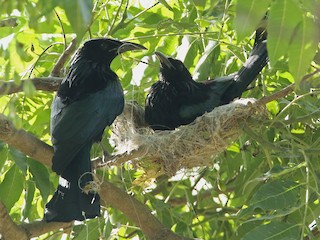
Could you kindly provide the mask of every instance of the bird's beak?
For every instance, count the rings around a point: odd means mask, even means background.
[[[146,50],[148,49],[143,46],[142,45],[130,42],[120,42],[123,43],[119,46],[118,51],[119,54],[123,53],[127,51],[140,50]]]
[[[161,65],[163,66],[163,65],[169,68],[170,69],[175,69],[175,68],[166,56],[160,52],[156,51],[155,54],[159,60]]]

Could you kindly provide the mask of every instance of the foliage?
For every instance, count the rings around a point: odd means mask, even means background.
[[[254,87],[243,95],[258,98],[280,90],[291,83],[296,82],[296,94],[268,103],[269,119],[262,123],[258,130],[244,129],[245,133],[207,168],[184,170],[171,178],[163,176],[147,187],[134,185],[133,181],[141,176],[141,171],[128,164],[99,172],[104,178],[122,188],[147,205],[164,225],[180,235],[205,239],[302,239],[309,234],[308,225],[320,216],[319,195],[320,153],[319,108],[319,53],[315,53],[319,45],[319,25],[320,2],[316,0],[305,0],[302,5],[299,0],[234,0],[166,0],[157,1],[139,0],[71,0],[67,1],[41,0],[3,1],[0,11],[2,24],[8,19],[12,20],[10,25],[0,24],[0,78],[4,81],[12,80],[19,84],[21,79],[49,76],[53,66],[72,38],[76,36],[79,43],[93,37],[109,37],[133,41],[144,45],[150,50],[146,53],[128,53],[116,59],[111,66],[120,78],[125,92],[126,100],[134,100],[143,105],[150,84],[156,81],[159,65],[152,53],[157,50],[176,57],[184,62],[198,81],[233,73],[239,69],[250,51],[253,41],[252,34],[268,10],[268,47],[271,67],[264,70]],[[1,142],[0,147],[0,198],[16,222],[29,222],[43,217],[43,206],[54,191],[58,177],[48,168]],[[36,90],[30,82],[24,85],[23,92],[0,97],[0,110],[14,122],[15,126],[26,130],[45,142],[50,143],[49,128],[50,107],[54,93]],[[73,227],[75,239],[85,239],[89,232],[91,238],[122,239],[135,236],[143,240],[143,233],[118,210],[109,207],[104,209],[104,218],[94,219]],[[97,145],[92,152],[92,157],[101,156],[101,148]],[[42,238],[53,236],[58,239],[63,232],[49,233]],[[103,140],[108,144],[108,133]]]

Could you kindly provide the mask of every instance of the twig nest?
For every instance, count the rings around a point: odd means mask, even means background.
[[[232,141],[239,137],[242,132],[243,126],[248,124],[248,120],[260,120],[266,116],[266,111],[264,107],[257,104],[255,99],[240,99],[228,104],[215,108],[214,110],[199,117],[191,124],[183,126],[171,131],[155,131],[143,125],[145,124],[140,125],[143,114],[143,109],[135,104],[128,105],[123,115],[119,116],[115,122],[111,139],[115,146],[118,153],[125,153],[129,154],[134,151],[143,153],[143,156],[136,163],[143,167],[152,165],[152,169],[158,169],[160,175],[165,173],[171,176],[175,174],[178,170],[185,168],[190,168],[210,165],[213,158],[226,149]]]

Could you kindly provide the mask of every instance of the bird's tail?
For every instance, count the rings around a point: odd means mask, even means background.
[[[93,181],[93,178],[91,172],[90,153],[91,145],[88,145],[81,150],[62,173],[59,179],[59,185],[51,200],[46,205],[44,218],[46,222],[67,222],[75,220],[83,221],[84,219],[93,218],[100,215],[100,198],[97,193],[87,192],[84,189],[86,184]]]
[[[234,82],[230,86],[226,92],[226,94],[223,98],[223,104],[229,103],[234,99],[241,96],[243,92],[247,89],[248,85],[254,80],[255,80],[258,75],[268,62],[267,43],[267,33],[264,28],[260,28],[256,30],[256,34],[254,46],[251,53],[249,57],[242,67],[237,73],[234,77]]]

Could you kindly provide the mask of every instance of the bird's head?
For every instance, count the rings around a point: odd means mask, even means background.
[[[111,63],[111,62],[117,55],[127,51],[138,50],[145,50],[147,49],[143,46],[139,44],[111,39],[107,38],[99,38],[95,39],[92,39],[85,42],[81,49],[79,51],[79,55],[89,60],[91,60],[106,63]]]
[[[162,81],[176,83],[184,81],[192,80],[192,77],[190,73],[183,63],[180,60],[169,57],[167,57],[163,54],[162,53],[157,51],[155,54],[159,60],[160,62],[160,81]]]

